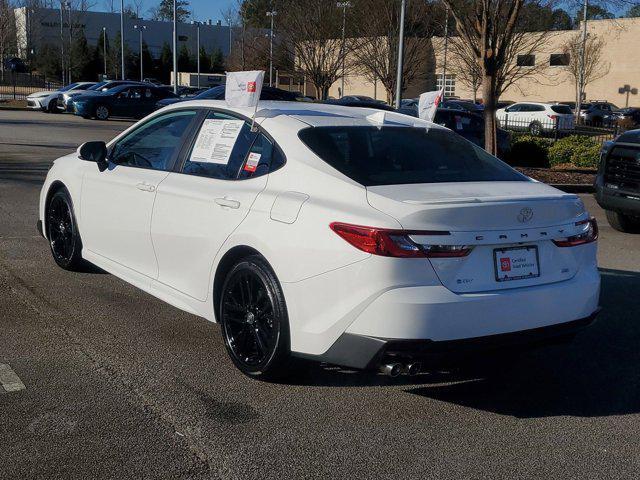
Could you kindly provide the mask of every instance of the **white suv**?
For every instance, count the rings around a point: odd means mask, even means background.
[[[554,131],[556,129],[559,131],[565,131],[574,130],[575,124],[573,113],[571,109],[568,105],[530,102],[520,102],[501,109],[497,109],[496,116],[501,128],[526,131],[535,136]]]

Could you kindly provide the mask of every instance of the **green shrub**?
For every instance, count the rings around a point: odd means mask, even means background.
[[[507,163],[513,166],[530,167],[545,168],[549,167],[548,152],[552,142],[548,139],[541,138],[528,135],[514,134],[512,141],[511,149],[506,159]]]
[[[548,156],[551,167],[566,164],[576,167],[589,168],[597,168],[600,151],[600,144],[590,137],[584,136],[572,135],[556,141],[554,145],[549,148]]]

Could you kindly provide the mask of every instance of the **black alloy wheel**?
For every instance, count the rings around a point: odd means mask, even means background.
[[[46,210],[46,217],[47,233],[53,258],[60,267],[67,270],[76,270],[82,265],[81,250],[81,243],[70,197],[66,189],[60,189],[52,195]]]
[[[261,256],[255,255],[242,260],[234,266],[228,274],[223,285],[220,307],[220,315],[223,338],[229,355],[236,366],[245,374],[266,379],[281,378],[289,369],[289,328],[285,302],[279,283],[268,263]]]

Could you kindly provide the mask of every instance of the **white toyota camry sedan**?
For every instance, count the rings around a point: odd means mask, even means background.
[[[594,320],[599,304],[600,279],[596,264],[597,226],[578,197],[529,179],[444,127],[397,113],[329,105],[261,102],[252,128],[253,108],[229,108],[224,101],[188,101],[159,110],[129,128],[109,143],[89,142],[54,162],[41,191],[39,226],[59,267],[74,271],[88,261],[176,307],[218,323],[230,358],[241,371],[254,377],[271,378],[286,374],[300,357],[358,369],[380,369],[389,374],[414,373],[444,355],[567,339]]]

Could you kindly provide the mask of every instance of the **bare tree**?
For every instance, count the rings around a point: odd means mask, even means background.
[[[482,75],[482,96],[485,107],[485,148],[491,153],[496,153],[496,121],[495,114],[497,102],[503,92],[523,78],[538,72],[547,66],[542,64],[526,67],[518,64],[518,56],[528,56],[541,49],[548,39],[549,32],[535,32],[536,25],[529,15],[524,15],[524,8],[533,5],[539,7],[540,2],[533,0],[444,0],[455,20],[457,33],[461,42],[466,43],[470,53],[466,58],[475,58]]]
[[[348,59],[352,44],[349,41],[344,44],[341,39],[342,25],[342,10],[337,7],[335,0],[281,0],[278,4],[277,33],[280,37],[283,54],[294,60],[295,69],[306,77],[315,87],[317,98],[326,98],[331,85],[342,77],[343,71],[343,56]],[[350,66],[347,62],[345,72]]]
[[[474,103],[477,99],[477,95],[482,85],[483,73],[477,58],[473,50],[468,43],[461,41],[459,37],[454,37],[449,39],[448,49],[451,60],[448,64],[447,72],[455,76],[456,83],[459,83],[469,88],[473,93],[473,97]]]
[[[583,90],[590,83],[604,77],[609,73],[611,63],[605,60],[605,40],[595,35],[589,35],[585,44],[583,76]],[[568,73],[574,82],[575,86],[575,97],[577,102],[579,91],[579,84],[581,63],[582,39],[580,34],[576,34],[566,44],[563,51],[567,59],[567,63],[564,68]]]
[[[377,78],[383,85],[387,94],[387,102],[392,103],[395,99],[398,57],[398,46],[400,22],[399,18],[400,4],[399,0],[359,0],[354,11],[358,18],[356,26],[357,38],[351,39],[353,55],[359,71],[369,78]],[[410,2],[407,8],[405,19],[406,28],[402,80],[403,89],[418,79],[425,78],[429,70],[430,39],[433,33],[433,25],[426,19],[433,18],[433,7],[427,2]]]
[[[0,71],[4,71],[5,59],[9,55],[14,51],[16,39],[15,24],[15,20],[12,7],[7,0],[0,0]]]

